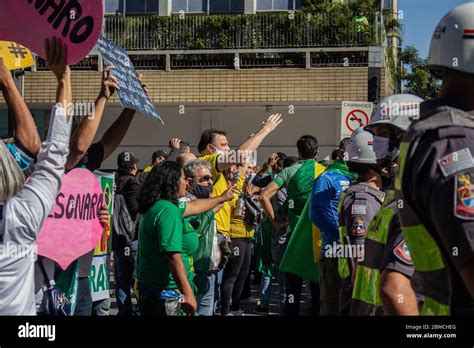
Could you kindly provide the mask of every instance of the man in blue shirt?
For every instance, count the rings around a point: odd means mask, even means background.
[[[349,171],[346,165],[342,160],[344,152],[340,151],[334,155],[337,155],[333,162],[328,168],[313,184],[310,205],[310,220],[321,230],[322,245],[321,257],[319,261],[320,281],[320,288],[321,292],[320,299],[320,315],[338,315],[338,300],[341,282],[338,272],[338,260],[335,254],[334,246],[337,246],[339,237],[338,206],[341,195],[355,178],[355,175]]]

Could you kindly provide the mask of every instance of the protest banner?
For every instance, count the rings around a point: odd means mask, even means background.
[[[109,273],[110,275],[110,255],[109,242],[111,234],[110,223],[113,212],[114,182],[115,177],[114,174],[96,171],[94,173],[99,181],[102,189],[104,200],[104,204],[107,206],[109,214],[109,226],[103,231],[101,240],[100,241],[95,248],[93,260],[91,266],[89,279],[91,290],[92,300],[97,301],[110,298]]]
[[[45,52],[44,43],[45,39],[55,37],[60,38],[62,43],[66,45],[68,49],[66,64],[73,64],[78,62],[88,55],[93,48],[102,31],[103,11],[103,0],[71,0],[55,1],[33,0],[0,0],[0,40],[4,40],[17,42],[25,46],[43,58],[45,58]]]
[[[3,60],[4,64],[8,70],[23,69],[35,65],[35,61],[34,58],[29,50],[23,46],[22,46],[17,43],[9,41],[0,41],[0,56]]]
[[[163,121],[157,112],[155,107],[143,89],[139,80],[138,81],[137,73],[126,51],[111,41],[102,36],[101,36],[97,42],[97,47],[104,61],[104,66],[113,66],[116,68],[111,70],[110,74],[118,79],[120,87],[117,92],[121,103],[124,108],[129,108],[148,115],[164,123]]]
[[[56,261],[63,270],[70,264],[79,257],[94,249],[102,235],[102,227],[100,223],[98,214],[103,204],[103,193],[99,182],[92,172],[85,169],[77,168],[63,176],[61,189],[55,200],[55,205],[45,222],[38,236],[37,241],[38,254]]]

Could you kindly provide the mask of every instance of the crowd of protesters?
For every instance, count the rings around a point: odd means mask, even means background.
[[[430,103],[406,94],[390,96],[376,106],[369,125],[356,130],[333,151],[330,159],[320,161],[318,140],[312,135],[303,135],[296,140],[297,157],[273,153],[260,168],[256,162],[256,152],[263,140],[283,122],[281,114],[271,115],[235,149],[230,149],[226,131],[209,128],[203,132],[194,155],[187,143],[175,137],[169,141],[169,152],[157,148],[151,157],[151,163],[140,171],[138,158],[128,150],[118,155],[115,179],[115,196],[122,199],[111,220],[106,209],[101,209],[99,217],[104,228],[112,220],[112,254],[116,301],[119,315],[164,316],[189,315],[245,316],[241,302],[254,303],[253,313],[269,314],[273,283],[277,283],[279,315],[300,316],[303,291],[309,294],[311,315],[451,314],[456,313],[473,313],[474,285],[473,274],[474,248],[472,230],[474,190],[472,182],[472,110],[473,70],[451,71],[449,67],[444,70],[441,99]],[[66,51],[58,39],[45,42],[48,66],[57,78],[57,105],[53,107],[47,137],[41,146],[33,120],[0,58],[0,86],[14,121],[14,138],[0,141],[0,243],[22,247],[30,254],[42,225],[53,207],[64,174],[78,167],[94,172],[117,149],[131,124],[136,111],[125,108],[97,143],[93,143],[107,102],[122,83],[109,73],[114,67],[105,67],[95,107],[95,117],[85,117],[73,130],[71,112],[61,107],[72,100],[71,73],[65,62]],[[74,287],[71,315],[108,315],[111,301],[93,301],[89,279],[93,250],[80,257],[65,270],[59,269],[54,261],[43,258],[36,262],[27,255],[6,255],[3,250],[0,259],[0,315],[30,315],[51,310],[44,308],[44,284],[50,278],[69,296]],[[260,278],[259,299],[251,298],[249,287],[258,274]],[[127,239],[119,220],[125,216],[134,224]],[[441,129],[424,120],[436,113],[444,117]],[[457,245],[460,254],[450,255],[445,245]],[[465,14],[460,10],[450,15],[463,19]],[[408,146],[425,146],[408,152]],[[302,268],[288,266],[303,262]],[[421,209],[418,204],[427,205],[431,209]],[[419,161],[413,160],[414,156],[425,156]]]

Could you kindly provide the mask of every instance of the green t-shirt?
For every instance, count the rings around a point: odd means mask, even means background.
[[[139,230],[139,246],[137,274],[138,279],[146,282],[160,289],[177,289],[177,285],[171,272],[165,252],[176,252],[181,253],[182,258],[188,279],[191,283],[194,276],[193,259],[193,255],[197,248],[199,243],[198,235],[189,223],[184,221],[183,214],[185,210],[185,203],[181,201],[179,207],[167,200],[159,199],[142,217]]]
[[[287,187],[290,181],[293,176],[307,160],[301,160],[296,164],[283,169],[274,179],[273,182],[279,187]]]
[[[368,19],[364,16],[358,16],[354,18],[353,21],[355,23],[355,27],[357,32],[362,32],[366,30],[366,28],[369,24]]]

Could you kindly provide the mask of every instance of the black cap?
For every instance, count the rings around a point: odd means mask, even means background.
[[[123,152],[118,155],[117,163],[118,167],[125,167],[133,164],[137,164],[139,161],[139,159],[131,152],[126,151],[124,152]]]
[[[168,155],[168,153],[166,151],[162,150],[156,150],[152,155],[152,163],[154,163],[157,158],[160,157],[164,157],[166,159]]]

